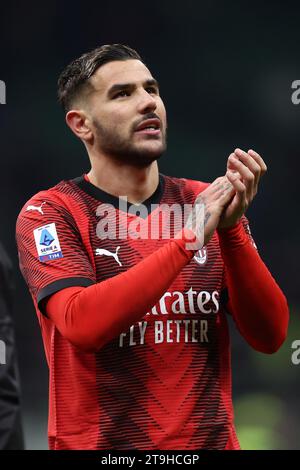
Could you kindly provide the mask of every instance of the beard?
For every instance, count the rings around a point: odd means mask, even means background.
[[[126,139],[115,131],[104,127],[94,119],[93,123],[96,132],[95,137],[98,149],[121,163],[125,162],[134,166],[143,168],[149,166],[154,161],[158,160],[167,148],[166,138],[166,131],[162,131],[162,139],[160,148],[156,149],[144,148],[139,148],[138,144],[131,142],[128,138]]]

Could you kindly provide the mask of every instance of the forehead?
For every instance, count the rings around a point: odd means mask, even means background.
[[[100,67],[90,79],[91,82],[98,91],[102,91],[104,92],[113,85],[119,83],[136,83],[145,81],[153,78],[150,72],[146,66],[140,61],[135,59],[128,59],[130,60],[118,61],[113,61],[106,64]]]

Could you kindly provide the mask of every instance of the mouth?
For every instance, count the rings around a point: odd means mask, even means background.
[[[135,133],[139,134],[155,136],[159,135],[161,132],[161,125],[160,120],[155,118],[156,119],[150,119],[146,120],[139,124],[135,131]]]

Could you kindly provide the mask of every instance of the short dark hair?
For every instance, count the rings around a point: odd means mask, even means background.
[[[128,46],[121,44],[113,44],[109,45],[104,45],[84,54],[70,63],[62,72],[58,80],[58,101],[66,112],[71,109],[74,99],[76,99],[88,85],[89,78],[95,73],[98,68],[107,63],[113,61],[122,61],[132,59],[136,59],[144,62],[136,51]]]

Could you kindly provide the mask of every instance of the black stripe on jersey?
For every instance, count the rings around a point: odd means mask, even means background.
[[[83,175],[72,180],[77,186],[95,199],[103,203],[111,204],[113,206],[117,209],[119,209],[119,198],[106,192],[89,182],[85,180]],[[147,209],[148,215],[151,213],[151,205],[155,204],[159,204],[162,198],[164,190],[165,183],[164,179],[164,175],[160,173],[159,176],[159,182],[157,187],[154,193],[142,203]],[[127,213],[132,204],[127,201]],[[134,207],[138,207],[138,204],[134,204]]]
[[[88,287],[96,282],[88,278],[78,277],[73,277],[71,278],[66,278],[55,281],[49,284],[40,290],[37,295],[37,301],[39,309],[43,314],[47,317],[46,313],[43,308],[45,304],[43,301],[44,300],[51,295],[65,288],[70,287],[77,287],[75,286],[84,287]]]

